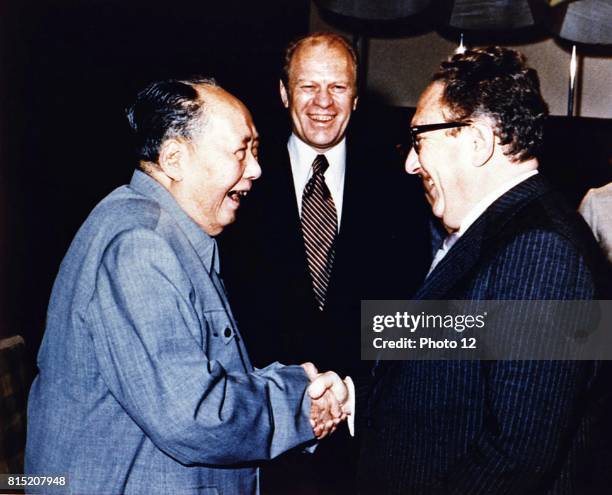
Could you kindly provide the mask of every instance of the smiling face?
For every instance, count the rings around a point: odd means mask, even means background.
[[[184,210],[210,235],[217,235],[228,225],[234,222],[241,200],[251,188],[252,182],[260,176],[261,172],[257,159],[258,136],[250,114],[241,102],[220,88],[207,88],[203,97],[207,106],[204,126],[195,131],[192,139],[183,145],[182,179],[175,183],[171,191]]]
[[[457,230],[466,214],[474,203],[476,169],[472,165],[471,148],[464,134],[466,126],[452,130],[439,130],[418,134],[419,154],[412,148],[406,160],[406,173],[419,175],[422,179],[428,201],[435,216],[441,219],[448,230]],[[441,102],[444,86],[438,82],[430,84],[418,101],[416,111],[412,121],[412,126],[447,122],[449,121],[449,112]]]
[[[290,64],[288,88],[281,82],[281,98],[285,107],[289,109],[292,121],[293,131],[300,139],[318,152],[323,153],[337,144],[344,138],[350,117],[357,104],[355,67],[346,49],[338,44],[322,42],[318,43],[308,43],[298,48],[294,54]]]

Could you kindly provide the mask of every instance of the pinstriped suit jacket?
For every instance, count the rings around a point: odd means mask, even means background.
[[[599,362],[520,361],[481,362],[473,361],[407,361],[403,362],[384,362],[377,368],[366,407],[358,411],[362,443],[359,475],[362,493],[458,494],[595,493],[601,481],[596,472],[600,449],[604,448],[600,426],[607,402],[602,381],[606,370]],[[422,299],[490,300],[563,299],[582,299],[601,298],[606,266],[586,225],[538,175],[518,185],[500,198],[471,226],[427,279],[415,297]]]

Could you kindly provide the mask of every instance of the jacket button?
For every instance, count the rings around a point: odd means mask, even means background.
[[[227,339],[228,338],[232,336],[232,332],[230,328],[228,327],[227,326],[224,330],[224,335]]]

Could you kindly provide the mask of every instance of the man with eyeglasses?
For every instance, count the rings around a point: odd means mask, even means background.
[[[524,57],[514,50],[492,47],[470,50],[442,64],[418,102],[410,131],[413,147],[406,160],[407,173],[420,175],[434,215],[440,219],[449,233],[434,259],[429,274],[415,298],[433,300],[567,300],[603,298],[604,262],[588,227],[538,173],[537,153],[542,144],[542,126],[549,110],[541,95],[536,70],[526,67]],[[603,493],[597,453],[609,451],[600,429],[605,390],[601,362],[585,361],[380,361],[373,371],[375,376],[366,405],[357,402],[358,431],[362,440],[359,479],[362,493],[474,494],[527,493],[548,494]]]

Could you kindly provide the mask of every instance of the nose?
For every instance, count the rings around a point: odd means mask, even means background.
[[[261,175],[262,171],[257,159],[253,155],[249,153],[247,164],[245,169],[243,177],[250,180],[254,180],[258,179]]]
[[[407,173],[413,175],[421,173],[421,166],[419,160],[418,155],[412,147],[406,159],[405,165],[405,169]]]
[[[323,108],[329,107],[333,101],[327,89],[322,89],[316,92],[314,103]]]

